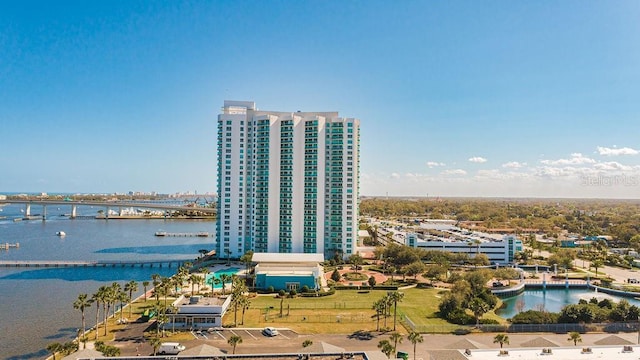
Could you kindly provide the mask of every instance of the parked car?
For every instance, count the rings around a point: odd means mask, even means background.
[[[504,285],[503,283],[498,281],[494,281],[493,283],[493,287],[503,287]]]
[[[265,336],[269,336],[271,337],[276,336],[278,335],[278,331],[276,328],[270,327],[265,327],[262,332]]]

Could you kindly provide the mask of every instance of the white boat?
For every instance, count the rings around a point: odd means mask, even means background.
[[[55,233],[57,234],[55,235],[62,237],[66,236],[66,233],[63,231],[59,231]]]

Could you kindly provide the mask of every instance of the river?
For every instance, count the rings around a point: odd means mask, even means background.
[[[0,260],[193,260],[198,257],[201,249],[211,250],[215,241],[214,237],[155,237],[155,232],[161,230],[171,233],[191,233],[202,232],[215,233],[215,220],[97,220],[89,217],[98,213],[99,208],[78,207],[79,214],[88,217],[72,220],[63,215],[70,212],[70,206],[47,206],[47,221],[37,220],[14,221],[13,219],[22,217],[24,205],[7,205],[0,208],[0,244],[19,243],[19,247],[0,251]],[[145,267],[83,268],[0,268],[0,359],[45,359],[49,354],[45,349],[48,344],[54,342],[64,343],[73,339],[81,325],[81,313],[73,308],[73,303],[80,293],[93,294],[100,286],[118,282],[123,285],[130,280],[138,281],[139,292],[133,296],[142,294],[142,281],[150,281],[152,274],[171,275],[176,272],[176,268]],[[94,326],[95,307],[86,310],[87,326]],[[62,237],[55,235],[59,231],[64,231],[67,235]],[[32,206],[32,214],[41,210],[36,206]]]

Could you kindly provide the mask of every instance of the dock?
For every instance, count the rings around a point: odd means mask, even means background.
[[[150,260],[114,261],[107,260],[89,261],[73,261],[37,260],[28,260],[26,261],[0,261],[0,267],[36,267],[51,268],[74,267],[156,267],[162,268],[165,266],[170,268],[175,266],[180,267],[189,260]]]
[[[154,234],[154,235],[158,237],[213,237],[214,235],[207,232],[187,233],[172,233],[163,231],[159,231]]]
[[[0,244],[0,250],[7,250],[7,251],[11,248],[19,248],[20,246],[20,244],[18,243],[3,243],[5,244]]]

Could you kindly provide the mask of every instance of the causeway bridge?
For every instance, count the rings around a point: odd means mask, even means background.
[[[189,260],[147,260],[117,261],[108,260],[86,261],[70,261],[64,260],[60,261],[54,260],[24,260],[14,261],[6,260],[4,261],[0,261],[0,267],[42,267],[46,268],[69,267],[152,267],[156,267],[160,268],[167,267],[179,267],[185,264]]]
[[[24,215],[25,219],[33,219],[31,212],[33,206],[38,206],[42,208],[42,213],[35,218],[42,217],[42,221],[46,220],[47,212],[47,206],[71,206],[70,217],[73,219],[77,217],[77,208],[80,206],[89,206],[106,208],[102,218],[109,219],[109,215],[110,209],[118,209],[118,214],[122,215],[123,209],[132,207],[146,209],[153,209],[182,212],[188,215],[216,215],[217,211],[215,208],[205,207],[165,204],[149,202],[123,201],[104,201],[68,200],[0,200],[0,205],[5,204],[25,204]]]

